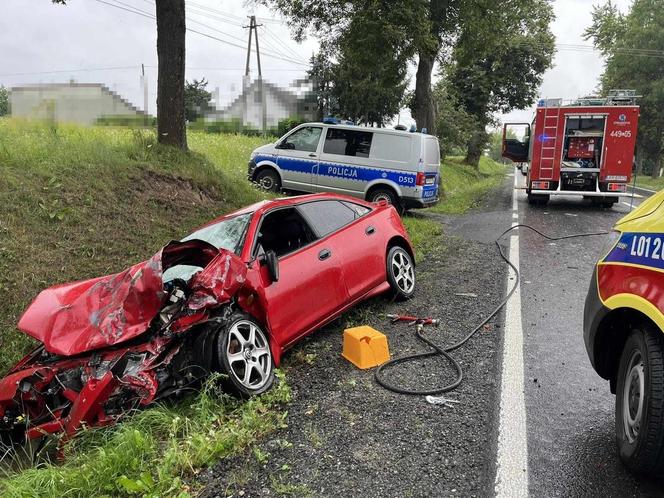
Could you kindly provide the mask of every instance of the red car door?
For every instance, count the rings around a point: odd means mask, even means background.
[[[265,282],[267,276],[263,270],[263,297],[267,311],[267,320],[273,337],[281,347],[288,346],[316,325],[334,315],[349,300],[343,277],[338,248],[333,240],[321,240],[297,211],[292,207],[267,214],[259,231],[259,251],[275,250],[279,258],[279,280],[273,283]]]
[[[377,224],[375,219],[371,214],[371,209],[351,201],[329,200],[322,200],[302,204],[299,208],[305,216],[319,236],[331,238],[338,247],[340,258],[343,262],[342,271],[350,299],[355,299],[386,280],[385,259],[385,235]]]

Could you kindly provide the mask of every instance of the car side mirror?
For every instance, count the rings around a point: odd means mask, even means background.
[[[295,145],[294,144],[287,141],[285,141],[280,143],[275,147],[278,149],[291,150],[295,149]]]
[[[267,267],[270,278],[272,282],[277,282],[279,279],[279,273],[278,258],[274,250],[270,250],[265,253],[265,263]]]

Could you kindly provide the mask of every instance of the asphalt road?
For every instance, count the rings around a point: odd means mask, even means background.
[[[510,364],[523,378],[514,406],[523,410],[524,428],[507,434],[507,451],[523,449],[523,461],[508,453],[507,460],[515,459],[516,476],[533,497],[572,496],[664,496],[664,484],[632,476],[617,460],[614,438],[614,398],[607,384],[590,367],[582,337],[583,305],[594,265],[604,243],[604,237],[591,237],[555,242],[548,241],[524,229],[518,229],[518,239],[504,239],[503,249],[518,247],[521,274],[520,301],[512,298],[508,315],[499,316],[465,346],[455,352],[467,373],[463,385],[448,396],[461,402],[453,408],[429,405],[421,398],[393,394],[376,385],[371,371],[360,371],[341,358],[341,330],[348,324],[369,324],[387,334],[393,357],[426,349],[406,325],[389,323],[384,314],[405,312],[442,318],[443,326],[426,333],[439,342],[448,345],[464,335],[499,302],[505,292],[506,264],[499,259],[493,241],[512,223],[529,224],[550,235],[605,231],[649,193],[636,191],[642,197],[628,198],[607,210],[573,198],[552,198],[547,208],[528,206],[524,190],[514,189],[514,174],[489,194],[480,208],[464,216],[434,216],[444,225],[439,247],[418,268],[419,287],[415,299],[405,304],[375,299],[309,337],[285,356],[285,369],[294,394],[284,428],[258,443],[257,449],[220,462],[199,477],[207,485],[203,495],[210,498],[225,496],[493,496],[497,472],[503,464],[500,454],[504,399],[516,393],[506,380],[504,353],[516,343],[518,364]],[[451,380],[449,367],[432,358],[395,369],[390,379],[408,386],[420,388]],[[511,315],[518,314],[519,341],[510,343]],[[503,484],[504,497],[526,495]],[[516,170],[517,183],[523,185],[523,176]]]
[[[586,355],[582,334],[583,307],[594,264],[603,247],[605,237],[591,237],[554,242],[550,242],[524,229],[520,229],[521,311],[524,342],[524,370],[529,489],[531,496],[664,496],[663,484],[633,476],[624,469],[617,457],[614,439],[614,397],[610,392],[608,384],[593,371]],[[550,235],[558,235],[609,230],[616,221],[630,210],[630,199],[624,199],[610,210],[593,207],[587,202],[573,198],[552,198],[547,207],[529,207],[524,191],[517,191],[518,223],[531,225]],[[517,171],[518,182],[523,185],[521,174]],[[643,198],[635,198],[633,202],[637,206]],[[636,191],[645,196],[648,192]]]

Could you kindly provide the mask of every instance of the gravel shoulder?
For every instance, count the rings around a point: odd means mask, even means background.
[[[222,461],[199,476],[205,487],[203,497],[245,496],[485,496],[493,489],[495,450],[495,413],[498,400],[501,316],[491,322],[464,347],[453,353],[464,369],[464,383],[448,397],[460,401],[454,408],[430,405],[421,397],[392,394],[375,383],[373,370],[361,371],[341,357],[343,328],[367,323],[387,335],[392,357],[428,350],[415,336],[415,329],[403,323],[393,325],[384,315],[394,312],[441,318],[442,326],[426,329],[426,335],[443,346],[461,338],[498,304],[504,294],[506,269],[493,244],[494,237],[510,224],[509,213],[504,208],[512,179],[491,193],[479,211],[459,217],[435,216],[443,225],[443,234],[435,248],[417,268],[418,288],[415,298],[405,303],[392,303],[380,297],[367,302],[306,339],[284,356],[284,367],[294,394],[284,426],[246,453]],[[453,370],[444,359],[430,358],[394,367],[386,378],[405,387],[425,388],[453,381]],[[496,224],[492,227],[469,229],[480,211]]]

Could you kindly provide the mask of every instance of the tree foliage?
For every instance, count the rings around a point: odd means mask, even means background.
[[[208,83],[204,78],[200,80],[195,79],[191,82],[186,81],[184,91],[185,113],[187,121],[191,122],[195,121],[204,115],[211,108],[210,103],[213,94],[206,90]]]
[[[320,3],[316,8],[320,18],[311,20],[309,11],[294,24],[295,36],[302,36],[306,22],[316,26],[333,13],[338,6],[344,5],[353,13],[342,18],[343,30],[337,25],[321,34],[321,50],[312,59],[312,66],[308,74],[313,80],[317,91],[319,115],[336,114],[358,122],[382,125],[399,112],[404,100],[404,96],[408,82],[407,77],[408,61],[412,59],[414,52],[413,45],[408,42],[409,34],[402,20],[403,12],[399,7],[406,9],[409,2],[400,0],[390,2],[383,0],[370,0],[359,2],[344,2],[334,0]],[[300,4],[288,2],[279,7],[294,16],[293,11]]]
[[[620,13],[610,1],[593,9],[593,23],[585,32],[586,39],[591,39],[595,45],[607,58],[605,71],[601,79],[602,92],[607,93],[609,89],[623,88],[635,89],[639,95],[640,113],[638,139],[638,155],[642,158],[645,171],[654,174],[658,173],[664,148],[664,28],[664,2],[660,0],[635,0],[629,12],[625,15]]]
[[[1,85],[0,86],[0,116],[8,115],[9,111],[9,93],[8,89]]]
[[[535,99],[543,74],[551,65],[555,47],[554,38],[549,26],[553,18],[552,8],[548,0],[509,0],[498,3],[487,0],[466,4],[462,14],[463,26],[454,50],[451,63],[444,68],[444,75],[449,79],[449,86],[461,108],[474,118],[476,127],[467,144],[466,162],[477,166],[481,152],[488,140],[486,129],[496,112],[505,112],[530,106]]]

